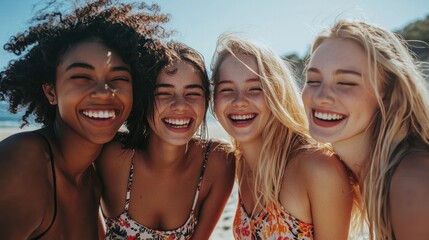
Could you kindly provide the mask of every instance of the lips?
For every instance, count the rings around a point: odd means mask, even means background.
[[[163,121],[165,123],[169,126],[173,128],[177,128],[178,129],[183,128],[187,128],[192,124],[193,120],[194,119],[188,118],[164,118]]]
[[[258,114],[252,113],[250,114],[230,114],[229,117],[232,121],[238,123],[245,122],[253,120],[256,116]]]
[[[90,118],[95,119],[112,119],[116,117],[116,111],[114,110],[86,110],[82,111],[83,114],[84,115]]]
[[[315,118],[326,121],[334,121],[341,120],[346,117],[345,116],[345,115],[334,113],[325,113],[317,111],[314,111],[314,114]]]
[[[336,126],[342,122],[343,120],[347,118],[347,116],[346,115],[330,111],[314,110],[313,111],[313,123],[318,126],[321,127],[327,127],[327,128]]]

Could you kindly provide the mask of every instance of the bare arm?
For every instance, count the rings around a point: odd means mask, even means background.
[[[28,134],[19,134],[6,139],[0,143],[0,188],[2,192],[0,195],[0,231],[4,239],[27,239],[35,236],[47,228],[53,215],[48,216],[49,211],[45,213],[47,204],[53,205],[53,199],[48,197],[52,195],[47,180],[49,162],[47,160],[43,150],[43,145],[33,136],[28,136]]]
[[[212,182],[210,189],[206,197],[203,201],[199,210],[198,223],[192,238],[197,240],[204,239],[209,239],[209,238],[221,215],[223,210],[232,190],[234,179],[234,164],[232,154],[228,156],[227,154],[215,150],[210,155],[208,166],[206,171],[208,170],[206,177],[210,178],[210,182]]]
[[[412,240],[427,239],[429,235],[429,229],[427,223],[429,216],[429,152],[424,153],[414,154],[409,155],[402,160],[392,178],[390,189],[390,206],[392,225],[395,236],[397,240],[414,239]]]
[[[308,192],[311,208],[311,212],[314,228],[314,235],[317,240],[348,240],[349,229],[353,196],[352,187],[343,165],[339,160],[334,157],[323,156],[323,157],[313,162],[312,170],[307,182]]]
[[[128,178],[132,155],[132,151],[123,149],[121,144],[117,142],[112,142],[103,146],[103,150],[95,162],[97,173],[101,181],[102,185],[101,207],[100,214],[104,213],[108,217],[118,216],[120,213],[124,211],[126,189],[128,181]]]

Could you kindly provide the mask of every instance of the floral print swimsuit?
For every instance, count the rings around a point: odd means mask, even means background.
[[[286,211],[280,203],[274,203],[268,204],[258,215],[249,217],[242,204],[241,199],[239,199],[239,203],[236,212],[233,225],[233,230],[234,238],[240,240],[313,240],[313,225],[311,224],[305,223],[296,218]]]
[[[128,213],[130,198],[130,194],[134,169],[133,165],[134,155],[134,150],[133,152],[127,189],[125,205],[125,209],[122,214],[115,218],[106,218],[105,222],[106,224],[106,235],[105,239],[116,240],[140,240],[144,239],[159,240],[186,240],[191,239],[192,235],[197,224],[197,218],[194,214],[195,206],[197,202],[204,174],[208,159],[210,143],[207,146],[204,156],[204,160],[191,211],[187,221],[181,226],[174,230],[162,231],[149,228],[137,222],[130,217]]]

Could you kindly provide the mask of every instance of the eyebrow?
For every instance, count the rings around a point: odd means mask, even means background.
[[[204,90],[203,86],[200,84],[189,84],[191,85],[187,85],[186,84],[185,89],[193,89],[198,88],[202,90]],[[174,85],[170,84],[157,84],[155,88],[174,88]]]
[[[231,80],[221,80],[216,84],[218,85],[222,84],[233,83],[233,81]],[[258,78],[249,78],[251,79],[246,79],[245,82],[260,82],[260,79]]]
[[[354,70],[348,69],[339,69],[334,72],[335,75],[344,74],[350,74],[355,75],[360,77],[363,75],[359,72]],[[311,68],[308,68],[307,72],[309,72],[320,73],[320,72],[317,68],[313,67],[309,67]]]
[[[359,72],[354,70],[346,69],[339,69],[335,71],[335,74],[349,74],[356,75],[360,77],[363,75]]]
[[[91,65],[86,63],[78,62],[77,62],[70,64],[66,69],[66,71],[75,68],[81,68],[93,70],[95,69],[94,66]],[[130,71],[129,67],[125,66],[115,66],[110,69],[113,71],[125,71],[130,72]]]

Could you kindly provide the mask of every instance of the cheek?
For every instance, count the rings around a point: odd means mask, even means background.
[[[214,110],[216,114],[220,114],[222,111],[224,103],[223,104],[222,98],[218,97],[215,97],[214,104]]]
[[[310,90],[307,89],[309,88],[304,87],[303,91],[302,92],[301,96],[304,106],[304,107],[308,107],[311,101],[312,94],[311,94]]]
[[[194,107],[198,113],[200,115],[201,115],[202,118],[204,114],[205,114],[206,110],[205,102],[204,101],[200,103],[195,105]]]

